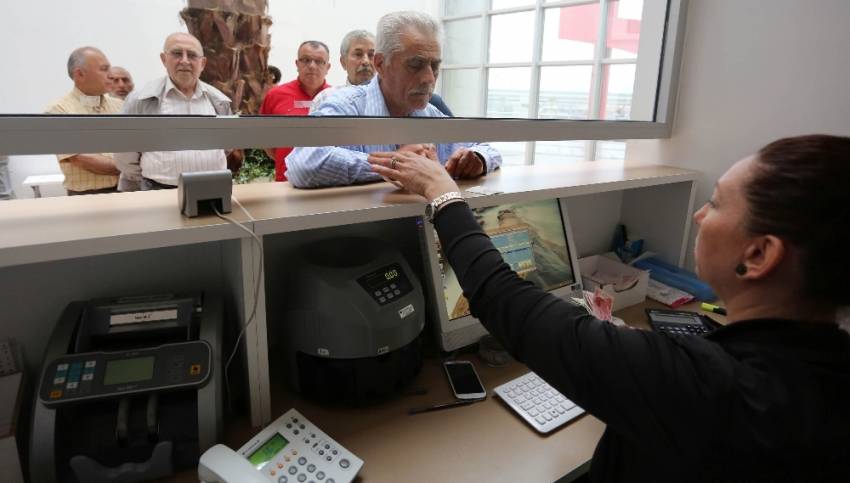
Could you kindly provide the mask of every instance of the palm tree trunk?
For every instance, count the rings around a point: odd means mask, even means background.
[[[231,99],[233,111],[242,114],[257,114],[265,91],[272,85],[272,78],[267,69],[268,55],[270,48],[270,35],[268,31],[272,21],[267,14],[268,0],[188,0],[187,6],[180,14],[190,33],[200,40],[207,58],[207,64],[200,79],[219,89]]]

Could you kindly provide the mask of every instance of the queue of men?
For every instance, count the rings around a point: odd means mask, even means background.
[[[264,115],[317,116],[445,117],[453,114],[434,91],[441,60],[440,25],[435,19],[423,13],[408,11],[388,14],[379,19],[376,36],[365,30],[350,31],[341,41],[339,62],[346,74],[346,86],[332,87],[325,80],[331,67],[329,47],[318,40],[306,40],[299,46],[295,62],[297,78],[267,90],[260,112]],[[74,50],[68,60],[68,73],[74,84],[72,91],[49,107],[47,112],[53,114],[202,115],[231,115],[231,100],[221,92],[199,79],[207,62],[198,38],[186,33],[173,33],[166,38],[160,58],[166,74],[137,90],[127,69],[111,66],[103,52],[91,46]],[[437,145],[368,145],[297,148],[279,147],[268,153],[275,158],[275,180],[288,180],[297,188],[347,185],[381,180],[372,170],[367,160],[371,152],[417,151],[444,165],[453,176],[461,178],[478,177],[499,168],[502,160],[498,151],[484,143],[450,143]],[[160,152],[62,154],[58,156],[68,195],[175,188],[181,173],[199,171],[227,169],[226,153],[221,149]]]

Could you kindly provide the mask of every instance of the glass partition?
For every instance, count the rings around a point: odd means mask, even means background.
[[[312,100],[298,100],[301,112],[260,112],[270,90],[301,79],[301,66],[325,71],[324,79],[329,85],[343,87],[352,80],[340,53],[344,36],[355,28],[374,32],[379,18],[390,11],[411,10],[427,13],[441,24],[443,32],[435,89],[455,118],[489,120],[484,123],[470,122],[443,128],[427,123],[428,141],[486,140],[501,151],[505,165],[625,158],[625,142],[605,139],[661,137],[669,133],[670,88],[675,86],[674,50],[681,37],[683,0],[377,0],[367,9],[350,2],[239,0],[127,0],[118,5],[110,0],[78,2],[49,1],[36,3],[18,2],[4,12],[9,28],[0,31],[0,41],[16,46],[21,38],[32,38],[25,49],[12,49],[2,81],[7,96],[0,97],[0,156],[19,195],[30,191],[21,184],[30,176],[67,173],[54,153],[108,154],[124,150],[176,152],[187,149],[223,151],[236,180],[244,183],[267,176],[273,146],[306,143],[346,144],[341,133],[360,132],[372,142],[398,145],[424,130],[421,126],[393,124],[392,130],[358,121],[341,126],[334,120],[303,117],[295,137],[290,123],[276,121],[284,115],[307,116]],[[229,111],[215,106],[125,112],[121,98],[150,92],[150,86],[173,81],[169,61],[193,65],[201,80],[220,91],[229,100]],[[94,74],[105,72],[103,99],[95,92],[75,92],[74,70],[82,60],[71,58],[74,50],[87,45],[98,49],[110,69],[95,65]],[[170,33],[190,31],[200,39],[200,50],[164,45]],[[301,55],[299,48],[305,40],[317,40],[325,56]],[[144,120],[146,114],[184,119],[174,127],[156,119]],[[32,36],[30,32],[33,18],[51,35]],[[81,115],[104,120],[94,124],[54,114]],[[99,28],[81,28],[70,18],[85,18]],[[60,106],[70,95],[79,113]],[[593,124],[559,124],[553,122],[607,121]],[[239,119],[206,119],[236,113]],[[493,124],[504,120],[511,121],[510,127]]]
[[[450,108],[456,104],[464,117],[504,118],[505,105],[513,105],[518,92],[522,93],[524,109],[510,108],[508,117],[553,118],[563,112],[563,119],[620,119],[653,121],[667,0],[598,0],[547,2],[540,0],[447,1],[417,0],[371,2],[368,10],[357,5],[297,0],[288,2],[211,0],[163,0],[131,1],[91,0],[80,2],[49,0],[42,2],[18,2],[3,12],[9,26],[0,33],[7,46],[17,44],[16,39],[31,38],[25,49],[11,49],[3,80],[5,91],[17,94],[0,98],[0,114],[43,114],[74,89],[75,82],[85,86],[83,94],[97,96],[102,90],[119,99],[163,79],[167,72],[166,38],[170,33],[189,31],[201,40],[200,78],[230,98],[234,112],[257,114],[267,91],[275,86],[269,65],[280,71],[279,84],[301,79],[297,59],[302,41],[314,40],[326,45],[324,78],[331,86],[342,86],[351,80],[339,57],[341,42],[348,32],[357,29],[375,32],[379,17],[394,10],[416,10],[430,15],[443,26],[441,76],[453,78],[436,88]],[[97,71],[88,72],[88,58],[73,60],[73,51],[90,45],[104,54],[97,68],[108,69],[99,90]],[[589,99],[587,111],[551,105],[552,93]],[[51,35],[30,35],[33,18]],[[98,28],[80,28],[69,18],[85,18]],[[73,71],[79,68],[87,79],[72,81]],[[517,82],[504,89],[506,75]],[[642,108],[635,110],[632,99],[640,99]],[[108,107],[93,114],[112,114]],[[456,82],[465,77],[462,90]],[[470,97],[487,101],[469,102]]]

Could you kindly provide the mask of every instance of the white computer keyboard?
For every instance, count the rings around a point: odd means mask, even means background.
[[[582,415],[585,411],[565,397],[533,372],[529,372],[496,388],[495,393],[503,400],[538,432],[547,433],[567,423],[578,416]]]

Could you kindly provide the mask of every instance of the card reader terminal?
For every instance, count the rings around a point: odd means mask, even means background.
[[[199,478],[205,482],[230,482],[267,481],[278,483],[291,483],[311,481],[318,483],[348,483],[353,480],[363,465],[363,461],[319,429],[295,409],[290,409],[235,452],[221,445],[216,445],[201,457],[199,468]]]
[[[210,376],[212,355],[209,343],[201,340],[160,345],[156,347],[112,352],[94,352],[70,354],[54,359],[44,371],[39,396],[42,403],[49,407],[71,402],[100,399],[170,389],[182,389],[202,386]]]

